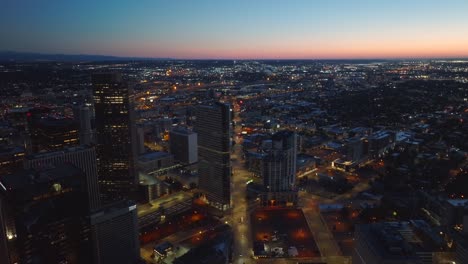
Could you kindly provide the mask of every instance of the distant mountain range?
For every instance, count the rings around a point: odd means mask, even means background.
[[[14,61],[27,62],[51,61],[68,62],[91,61],[117,61],[140,60],[172,60],[169,58],[156,58],[134,57],[123,57],[113,56],[99,55],[79,54],[75,55],[61,54],[48,54],[28,52],[2,51],[0,51],[0,62]]]

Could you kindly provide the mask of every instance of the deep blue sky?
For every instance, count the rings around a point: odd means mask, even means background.
[[[427,57],[468,57],[468,0],[267,0],[139,0],[135,1],[49,0],[0,0],[0,50],[30,51],[48,53],[79,53],[133,56],[188,58],[350,58]]]

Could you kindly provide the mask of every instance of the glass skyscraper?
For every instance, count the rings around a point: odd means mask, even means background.
[[[97,147],[99,184],[102,197],[104,202],[125,199],[134,198],[137,188],[138,180],[135,168],[136,145],[134,141],[136,137],[135,128],[133,121],[133,97],[127,85],[122,79],[120,74],[114,73],[100,73],[92,75],[92,80],[94,88],[95,120],[96,125]]]
[[[231,142],[231,109],[230,105],[217,102],[211,105],[206,105],[198,106],[196,110],[196,117],[195,130],[198,134],[199,177],[199,186],[201,190],[205,192],[206,197],[211,204],[223,210],[230,208],[230,190],[231,168],[230,160]]]

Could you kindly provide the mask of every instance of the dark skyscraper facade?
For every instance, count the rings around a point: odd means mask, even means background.
[[[60,150],[67,147],[77,146],[80,143],[79,138],[78,124],[72,119],[66,118],[58,118],[46,117],[34,121],[31,126],[31,139],[32,151],[35,153],[46,151],[53,151]]]
[[[114,73],[99,73],[92,76],[92,80],[94,88],[95,123],[96,127],[98,166],[99,181],[100,189],[104,202],[114,200],[132,198],[137,188],[138,181],[135,169],[136,144],[133,142],[136,137],[133,122],[133,98],[126,83],[122,79],[120,74]]]
[[[86,190],[89,204],[88,206],[90,211],[96,211],[101,205],[98,184],[98,179],[96,159],[96,155],[94,147],[81,146],[79,147],[68,148],[60,151],[43,153],[27,156],[24,162],[24,167],[27,169],[42,169],[63,163],[70,163],[79,168],[85,173],[84,183],[86,184]]]
[[[97,264],[118,263],[136,263],[140,256],[136,203],[129,201],[121,201],[105,207],[90,216],[91,226],[91,237],[93,252],[93,263]]]
[[[97,181],[95,169],[90,161],[94,157],[94,148],[85,148],[74,150],[68,150],[62,153],[58,152],[38,155],[33,160],[29,157],[26,161],[26,167],[32,168],[0,177],[0,264],[27,263],[49,264],[114,263],[138,263],[140,254],[136,205],[133,201],[122,201],[111,203],[102,208],[99,204],[99,194],[95,188]],[[84,170],[72,164],[80,165]],[[92,177],[84,175],[89,173]]]
[[[84,145],[88,145],[92,143],[93,141],[93,133],[91,125],[91,113],[92,109],[90,109],[90,107],[86,105],[82,105],[80,106],[76,106],[74,110],[74,115],[75,121],[79,123],[79,132],[80,144]]]
[[[198,106],[196,110],[196,117],[195,130],[198,134],[199,177],[199,186],[201,190],[205,192],[208,200],[214,206],[224,210],[230,207],[230,188],[231,168],[230,159],[231,143],[230,139],[231,135],[231,109],[230,105],[217,102],[211,105]]]
[[[296,203],[297,199],[297,193],[295,189],[296,166],[297,144],[297,137],[294,132],[286,131],[276,132],[272,137],[272,147],[268,151],[262,162],[262,176],[264,181],[265,193],[262,200],[265,205],[269,204],[278,205],[284,205],[288,203]]]
[[[0,146],[0,175],[3,175],[7,174],[12,173],[22,167],[22,163],[25,155],[25,149],[21,147],[6,147]]]
[[[174,156],[176,160],[184,164],[192,164],[197,162],[198,155],[197,138],[197,133],[195,133],[186,129],[175,129],[169,132],[170,138],[170,151]]]
[[[0,180],[0,263],[37,263],[41,264],[68,263],[88,263],[91,253],[82,237],[86,236],[85,221],[88,211],[86,207],[87,196],[83,182],[84,176],[81,170],[70,164],[61,164],[44,170],[23,170],[16,173],[2,176]]]

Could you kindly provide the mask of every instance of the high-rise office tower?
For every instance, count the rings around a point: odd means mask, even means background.
[[[35,125],[44,117],[51,113],[51,109],[46,107],[35,107],[33,108],[26,108],[14,109],[15,111],[9,115],[9,119],[11,116],[12,123],[14,127],[18,129],[21,133],[23,138],[26,151],[27,154],[31,154],[34,153],[32,142],[32,138],[34,137],[35,129]],[[24,119],[22,118],[22,114],[24,114]]]
[[[170,152],[174,155],[174,159],[175,159],[184,164],[192,164],[196,162],[198,157],[198,152],[197,133],[183,128],[177,128],[170,131],[169,135],[170,143]]]
[[[145,147],[145,130],[143,126],[137,126],[136,129],[136,136],[137,154],[139,155],[144,154],[146,150]]]
[[[90,216],[91,225],[91,237],[93,252],[93,264],[120,263],[137,263],[140,256],[140,250],[138,236],[138,229],[136,203],[129,201],[122,201],[107,206],[96,212]]]
[[[135,140],[136,138],[135,127],[133,123],[133,98],[127,84],[123,81],[121,75],[116,73],[99,73],[92,76],[94,92],[95,119],[97,142],[98,169],[100,190],[104,201],[109,201],[132,198],[136,192],[138,185],[138,178],[135,169],[136,147]]]
[[[57,164],[66,163],[70,163],[79,168],[84,172],[84,182],[86,185],[86,190],[88,198],[90,211],[95,211],[101,206],[98,185],[98,179],[96,157],[95,149],[91,147],[80,146],[80,147],[67,148],[60,151],[43,153],[27,156],[24,162],[24,167],[27,169],[43,169],[51,167]]]
[[[283,131],[275,133],[272,137],[272,144],[271,149],[267,150],[266,156],[263,158],[261,174],[263,178],[265,191],[262,198],[262,203],[265,205],[286,205],[291,203],[294,204],[297,202],[297,193],[295,183],[296,171],[297,141],[297,137],[295,133],[290,131]]]
[[[60,149],[79,145],[79,140],[78,125],[73,119],[65,118],[59,118],[45,117],[33,121],[30,126],[31,140],[32,152],[36,153],[44,151],[55,151]]]
[[[94,155],[94,150],[89,148],[79,150],[57,153],[43,154],[35,159],[26,161],[26,166],[37,167],[1,177],[0,182],[0,264],[25,263],[37,263],[41,264],[68,263],[74,264],[85,263],[137,263],[139,259],[138,227],[137,223],[136,204],[131,201],[121,201],[97,208],[88,208],[94,202],[89,199],[99,198],[99,194],[94,191],[90,193],[90,186],[97,186],[97,178],[84,176],[84,171],[70,163],[74,163],[84,166],[85,170],[95,171],[95,166],[89,166],[89,158]]]
[[[84,224],[88,212],[86,206],[87,197],[82,180],[84,176],[81,170],[70,164],[62,164],[43,170],[23,170],[16,173],[2,176],[0,180],[0,264],[27,263],[89,263],[90,252],[88,247],[83,245],[86,241],[82,239],[85,231]]]
[[[199,178],[199,188],[204,191],[209,202],[216,207],[224,210],[230,208],[230,190],[231,168],[230,160],[231,142],[231,109],[230,105],[217,102],[210,105],[206,105],[198,106],[196,110],[196,117],[195,130],[198,135]]]
[[[80,144],[84,145],[88,145],[92,143],[93,137],[93,133],[91,123],[91,110],[89,106],[85,105],[77,105],[79,106],[74,106],[73,111],[74,109],[74,115],[75,123],[76,121],[79,125],[79,134]]]

